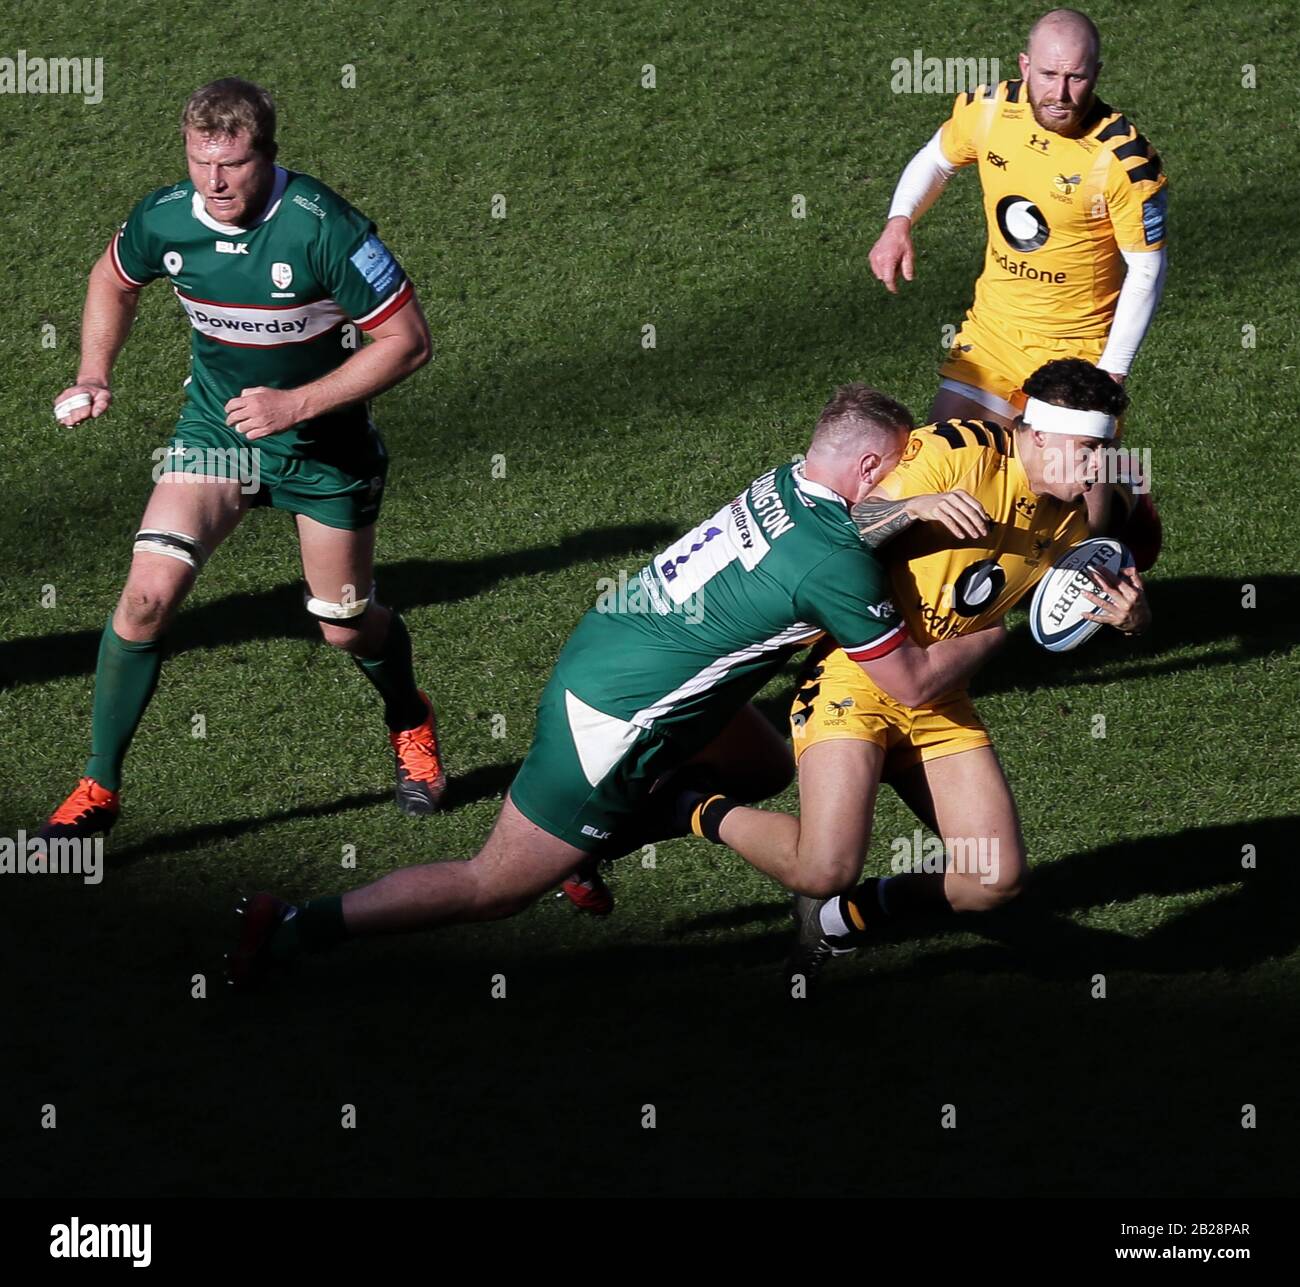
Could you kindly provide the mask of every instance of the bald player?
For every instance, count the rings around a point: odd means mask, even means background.
[[[1122,385],[1156,311],[1166,272],[1166,178],[1159,156],[1127,118],[1094,96],[1101,63],[1100,35],[1090,19],[1073,9],[1055,9],[1037,20],[1019,57],[1020,78],[957,95],[950,117],[907,165],[898,182],[884,230],[870,252],[872,273],[894,294],[899,277],[914,279],[913,224],[933,203],[958,167],[978,165],[988,232],[987,250],[973,301],[944,364],[929,420],[984,419],[1010,426],[1024,407],[1023,383],[1034,370],[1052,359],[1076,357],[1092,361]],[[1090,531],[1124,535],[1142,567],[1150,565],[1159,549],[1158,518],[1145,493],[1123,527],[1132,498],[1099,484],[1086,497]]]

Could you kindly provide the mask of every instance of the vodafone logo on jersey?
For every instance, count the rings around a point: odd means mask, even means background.
[[[1050,235],[1050,228],[1040,209],[1030,199],[1017,195],[1008,195],[1000,200],[996,208],[996,218],[999,229],[1007,244],[1020,253],[1028,253],[1043,247]]]
[[[959,576],[953,588],[953,610],[963,616],[972,617],[977,616],[994,603],[1006,584],[1006,574],[995,559],[986,559],[971,565]]]

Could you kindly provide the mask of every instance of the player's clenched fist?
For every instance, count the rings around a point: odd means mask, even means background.
[[[870,251],[869,261],[873,274],[892,293],[898,293],[895,283],[900,267],[904,280],[912,281],[914,274],[914,251],[910,231],[910,220],[902,215],[888,220],[881,235]]]
[[[64,426],[73,426],[87,419],[100,416],[107,410],[111,402],[111,393],[107,385],[98,383],[80,382],[62,391],[54,400],[54,416]]]
[[[948,492],[925,494],[907,499],[904,503],[905,510],[915,521],[932,521],[941,523],[958,539],[980,539],[989,532],[990,517],[984,506],[974,497],[964,490],[956,489]]]
[[[242,389],[239,396],[231,399],[225,404],[226,424],[251,440],[281,432],[294,426],[306,418],[301,398],[296,390],[281,390],[260,386]]]

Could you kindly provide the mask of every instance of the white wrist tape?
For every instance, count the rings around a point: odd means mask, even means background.
[[[1110,440],[1116,436],[1117,423],[1116,418],[1100,411],[1087,411],[1057,406],[1030,397],[1023,413],[1024,422],[1035,430],[1043,433],[1096,438]]]
[[[76,394],[57,404],[54,409],[54,417],[60,420],[74,411],[91,405],[93,400],[92,394]]]

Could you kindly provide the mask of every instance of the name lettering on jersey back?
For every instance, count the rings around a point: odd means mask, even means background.
[[[774,541],[795,527],[775,489],[775,471],[770,471],[755,482],[750,488],[750,500],[766,536]]]
[[[733,501],[728,508],[731,543],[743,566],[749,571],[753,570],[770,549],[769,544],[758,529],[757,520],[751,515],[743,494]]]

